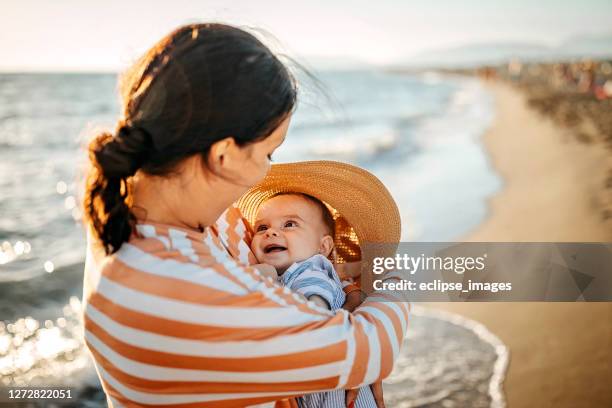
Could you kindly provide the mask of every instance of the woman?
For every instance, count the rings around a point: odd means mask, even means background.
[[[407,306],[402,303],[384,305],[369,300],[353,314],[339,313],[335,315],[310,305],[260,275],[250,264],[244,234],[249,229],[232,203],[268,173],[272,153],[284,140],[296,100],[296,86],[290,74],[274,55],[252,35],[236,28],[219,24],[201,24],[182,27],[165,37],[131,68],[120,83],[124,112],[115,134],[100,134],[90,145],[91,166],[84,203],[90,233],[84,286],[85,312],[85,338],[111,406],[244,406],[277,401],[277,407],[293,403],[283,398],[315,391],[357,387],[378,381],[389,374],[406,326]]]

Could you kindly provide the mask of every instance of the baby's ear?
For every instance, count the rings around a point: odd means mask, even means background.
[[[333,238],[329,235],[324,235],[321,239],[319,251],[320,254],[328,258],[334,248],[334,242]]]

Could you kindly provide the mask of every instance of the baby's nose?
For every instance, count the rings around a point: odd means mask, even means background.
[[[277,230],[273,228],[269,228],[267,229],[266,230],[266,235],[267,237],[274,236],[279,236],[279,234]]]

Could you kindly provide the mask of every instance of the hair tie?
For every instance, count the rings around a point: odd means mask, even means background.
[[[150,134],[142,128],[138,127],[133,127],[126,123],[119,127],[115,135],[96,152],[96,158],[104,175],[109,178],[126,178],[134,175],[146,162],[149,156],[152,146],[152,139]]]

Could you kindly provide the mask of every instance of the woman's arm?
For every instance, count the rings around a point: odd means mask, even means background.
[[[144,404],[149,403],[209,402],[230,399],[239,404],[248,405],[316,391],[357,387],[374,382],[389,375],[403,339],[406,328],[408,311],[407,304],[387,302],[391,297],[370,297],[352,314],[342,311],[335,314],[311,306],[298,295],[262,277],[253,269],[234,262],[207,263],[202,259],[199,266],[185,260],[155,258],[136,246],[126,244],[114,260],[106,264],[96,290],[88,300],[85,316],[85,336],[105,383],[129,400]]]
[[[291,391],[292,386],[297,386],[296,393],[337,388],[352,388],[373,383],[389,375],[402,343],[407,325],[408,305],[393,299],[392,295],[376,293],[371,296],[352,314],[342,312],[335,314],[323,312],[320,308],[311,308],[299,295],[268,281],[253,282],[249,290],[255,291],[250,296],[266,293],[265,299],[276,305],[276,311],[268,307],[267,312],[278,314],[278,329],[266,340],[274,342],[280,341],[284,344],[291,343],[291,347],[286,349],[279,347],[266,357],[273,361],[280,353],[284,365],[277,367],[289,370],[282,372],[282,381],[291,384],[282,390]],[[246,342],[250,341],[249,336],[262,337],[254,332],[255,328],[249,328],[242,333]],[[248,271],[236,264],[233,274],[248,276]],[[271,388],[281,386],[270,381]],[[264,346],[267,341],[261,341],[259,345]]]
[[[367,296],[359,287],[358,285],[352,284],[348,284],[343,288],[346,295],[346,299],[342,309],[352,312],[360,305],[364,302]],[[377,408],[385,408],[384,397],[384,392],[381,379],[379,381],[370,385],[370,388],[376,402]],[[359,388],[352,389],[346,389],[345,402],[347,407],[351,407],[351,405],[356,399],[359,392]]]

